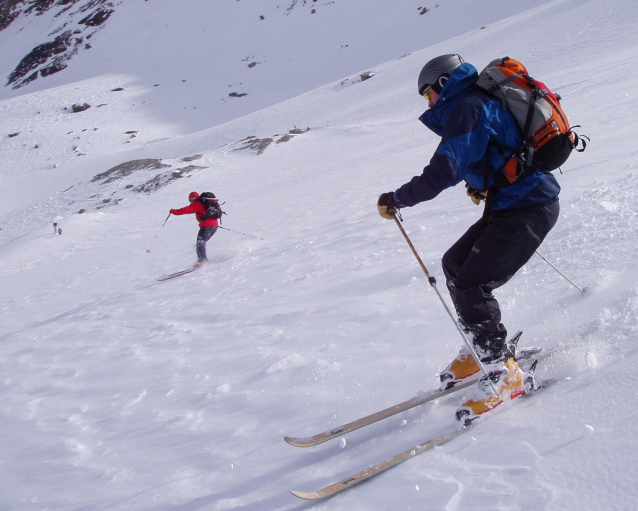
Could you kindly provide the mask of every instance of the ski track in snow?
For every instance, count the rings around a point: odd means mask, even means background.
[[[521,13],[497,10],[510,2],[494,1],[483,30],[469,24],[452,39],[439,27],[408,56],[403,38],[369,65],[376,75],[360,83],[343,61],[325,86],[319,69],[286,91],[275,92],[276,74],[288,68],[278,52],[278,36],[264,41],[260,66],[265,90],[234,112],[226,105],[206,123],[218,100],[189,117],[176,90],[188,65],[210,55],[192,45],[184,67],[179,67],[181,46],[167,57],[160,88],[155,56],[123,58],[121,75],[111,54],[103,76],[90,64],[90,52],[78,55],[68,70],[14,93],[1,92],[0,299],[0,509],[274,510],[310,508],[287,492],[327,485],[454,427],[458,394],[409,411],[315,448],[297,449],[283,442],[283,435],[309,435],[385,408],[436,386],[437,374],[455,353],[461,341],[396,226],[377,217],[375,199],[419,173],[438,143],[416,119],[425,107],[413,91],[419,69],[431,56],[456,51],[478,67],[503,54],[517,58],[561,96],[571,121],[592,139],[585,153],[574,155],[562,170],[561,218],[539,251],[587,291],[583,296],[538,256],[497,293],[509,331],[524,330],[521,346],[575,344],[571,350],[540,365],[537,377],[557,379],[560,383],[498,414],[465,435],[313,508],[335,510],[497,510],[633,509],[636,498],[635,432],[638,294],[636,290],[636,173],[638,13],[633,2],[618,0],[557,0]],[[458,187],[403,213],[404,225],[447,301],[439,258],[480,213]],[[190,190],[213,190],[226,204],[223,226],[208,243],[210,264],[193,273],[159,284],[154,278],[192,265],[197,227],[191,216],[165,218],[170,208],[184,206]],[[202,155],[191,164],[204,167],[151,194],[136,194],[118,183],[91,183],[92,177],[130,159],[159,158],[177,168],[189,156]],[[324,29],[332,12],[362,15],[337,34],[364,32],[375,10],[355,1],[347,10],[318,1],[316,20]],[[237,82],[211,67],[189,77],[192,102],[203,101],[202,91]],[[235,150],[246,136],[275,137],[295,127],[310,130],[259,154]],[[298,3],[287,17],[270,6],[265,14],[284,34],[304,4]],[[420,17],[411,3],[405,10],[425,21],[458,14],[444,5]],[[120,30],[127,30],[141,4],[123,2]],[[151,20],[170,26],[170,3],[159,2]],[[96,106],[78,115],[62,110],[80,97]],[[228,74],[245,55],[241,46],[228,54]],[[393,13],[387,18],[412,30],[416,21]],[[160,30],[156,44],[166,53],[171,38]],[[305,42],[285,53],[302,62]],[[97,37],[117,39],[119,31],[106,27]],[[143,171],[130,179],[144,181],[161,171]],[[109,55],[97,40],[94,55]],[[244,1],[240,12],[259,15]],[[5,55],[2,70],[15,67]],[[64,230],[53,236],[53,220]],[[18,34],[13,26],[0,39]]]

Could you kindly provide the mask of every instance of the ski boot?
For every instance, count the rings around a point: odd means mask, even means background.
[[[473,355],[467,346],[462,346],[456,358],[448,365],[446,369],[441,372],[439,376],[441,384],[440,389],[443,390],[447,390],[452,388],[464,380],[478,373],[480,369]]]
[[[469,396],[468,400],[460,406],[456,413],[456,418],[463,423],[464,427],[469,425],[484,414],[493,410],[505,402],[510,401],[535,389],[533,374],[534,364],[527,375],[522,371],[513,356],[484,365],[487,373],[481,377]]]
[[[441,384],[440,389],[444,391],[452,388],[468,378],[477,374],[481,370],[468,347],[463,345],[456,357],[439,376]],[[508,357],[515,357],[517,345],[522,335],[522,331],[518,331],[505,345],[504,355]]]

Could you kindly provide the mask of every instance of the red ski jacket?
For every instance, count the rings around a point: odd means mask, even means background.
[[[218,227],[219,224],[217,219],[210,218],[202,221],[201,218],[206,212],[205,208],[201,201],[197,200],[196,201],[185,207],[177,209],[171,209],[170,213],[174,215],[178,215],[195,214],[200,227]]]

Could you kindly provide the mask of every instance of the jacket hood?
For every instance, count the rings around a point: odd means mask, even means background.
[[[427,127],[437,134],[441,135],[449,114],[455,104],[472,90],[478,78],[478,71],[474,66],[468,63],[464,63],[454,70],[445,84],[435,106],[425,111],[419,118]]]

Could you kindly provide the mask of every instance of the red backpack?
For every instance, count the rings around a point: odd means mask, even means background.
[[[494,183],[494,188],[510,186],[538,168],[550,171],[557,169],[567,160],[573,150],[580,152],[585,150],[587,137],[577,135],[569,124],[567,117],[560,105],[560,96],[550,91],[547,86],[529,76],[524,64],[508,57],[492,61],[479,75],[477,86],[501,100],[504,108],[512,114],[523,136],[524,141],[521,147],[511,147],[492,142],[501,150],[514,153],[507,160],[501,172]]]

